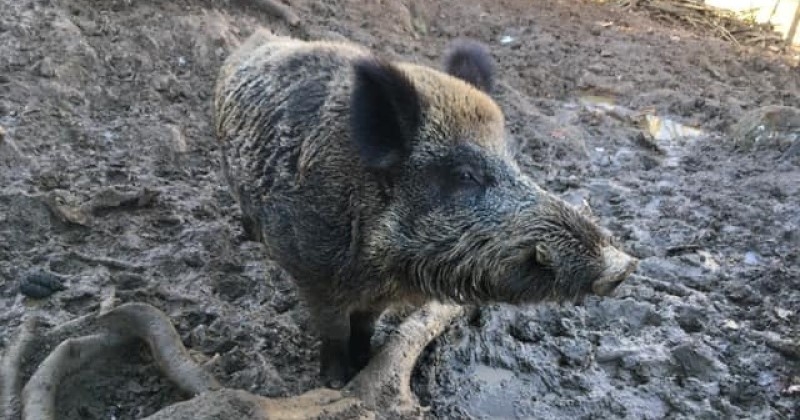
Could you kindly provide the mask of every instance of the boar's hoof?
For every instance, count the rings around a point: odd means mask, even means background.
[[[592,284],[592,289],[594,293],[600,296],[604,296],[608,295],[616,289],[638,266],[638,259],[627,254],[611,246],[603,248],[603,256],[605,267],[603,274],[599,279]]]
[[[326,387],[333,389],[341,389],[344,385],[348,383],[355,373],[351,367],[347,341],[341,342],[337,340],[323,340],[321,356],[320,374],[322,381]]]

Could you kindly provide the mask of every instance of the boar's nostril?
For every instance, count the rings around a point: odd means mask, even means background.
[[[604,270],[602,276],[592,284],[592,290],[599,295],[607,295],[619,286],[632,273],[638,268],[638,259],[631,256],[613,247],[607,247],[603,249]]]

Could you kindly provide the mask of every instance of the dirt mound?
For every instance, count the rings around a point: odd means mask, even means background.
[[[113,286],[120,300],[148,302],[171,317],[184,344],[199,357],[219,356],[212,369],[223,385],[267,396],[297,395],[317,386],[317,342],[290,278],[265,258],[260,245],[243,240],[238,211],[219,176],[218,153],[210,123],[211,91],[218,67],[229,50],[259,25],[304,38],[349,38],[392,56],[437,66],[445,44],[455,37],[470,36],[489,43],[498,62],[498,95],[524,167],[546,187],[590,208],[642,261],[640,270],[615,299],[587,300],[582,306],[488,307],[447,331],[421,360],[414,387],[439,418],[591,418],[793,418],[800,407],[800,361],[779,344],[800,341],[800,268],[798,264],[800,161],[784,147],[739,150],[731,134],[732,125],[764,105],[800,108],[800,73],[783,59],[670,28],[610,6],[568,1],[419,1],[293,0],[291,4],[303,22],[296,28],[244,2],[188,1],[0,0],[0,199],[0,341],[7,346],[26,313],[37,310],[56,323],[96,310],[101,296]],[[110,373],[103,362],[73,379],[64,396],[63,419],[141,418],[183,398],[156,370],[141,348],[121,358],[126,369]],[[18,289],[27,276],[42,270],[59,277],[67,288],[41,301],[23,298]],[[689,139],[648,134],[647,115],[697,129]]]

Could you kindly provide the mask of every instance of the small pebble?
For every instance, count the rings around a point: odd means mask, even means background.
[[[63,278],[53,273],[42,270],[37,270],[27,273],[20,283],[20,292],[25,296],[36,299],[42,299],[50,296],[56,292],[66,289]]]
[[[734,321],[732,320],[728,320],[723,324],[723,328],[730,330],[737,330],[740,328],[738,324]]]
[[[777,307],[779,308],[775,308],[776,315],[781,319],[784,320],[788,320],[791,315],[792,315],[792,311],[781,308]]]
[[[503,36],[500,40],[500,43],[506,45],[504,44],[508,44],[514,41],[514,38],[510,36],[506,35],[507,36]]]
[[[775,380],[775,376],[769,372],[760,372],[758,376],[757,384],[761,386],[764,387],[771,385]]]
[[[759,255],[751,251],[746,253],[745,254],[744,259],[744,263],[747,265],[758,265],[760,260]]]

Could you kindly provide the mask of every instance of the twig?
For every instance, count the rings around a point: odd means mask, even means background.
[[[20,366],[22,366],[25,355],[29,353],[30,347],[34,340],[39,320],[38,316],[34,315],[26,319],[21,326],[18,338],[7,350],[2,360],[2,365],[0,365],[0,412],[7,420],[15,420],[20,418],[22,408],[20,394],[21,389],[20,378],[21,374],[20,370]]]
[[[116,259],[105,257],[92,256],[75,251],[71,251],[68,255],[74,258],[87,263],[103,265],[116,270],[138,271],[142,271],[143,267],[139,265]]]
[[[297,14],[288,6],[280,3],[275,0],[255,0],[256,5],[271,14],[286,21],[291,26],[295,27],[300,24],[301,20]]]

